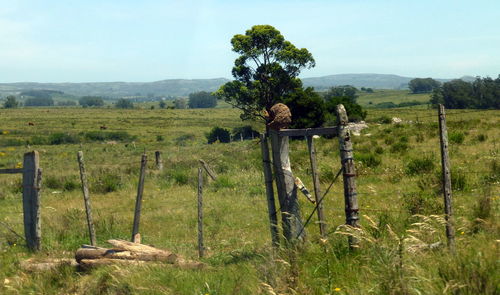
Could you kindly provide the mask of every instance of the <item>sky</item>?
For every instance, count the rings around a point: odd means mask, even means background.
[[[316,59],[316,67],[302,72],[300,77],[312,77],[348,73],[370,73],[393,74],[411,77],[456,78],[466,75],[497,77],[500,73],[500,0],[494,0],[314,0],[306,1],[284,0],[254,0],[250,1],[228,0],[187,0],[183,1],[151,0],[0,0],[0,83],[21,82],[107,82],[115,81],[144,82],[173,79],[231,78],[231,69],[237,55],[231,51],[230,39],[236,34],[242,34],[256,24],[269,24],[279,30],[285,38],[299,48],[307,48]]]

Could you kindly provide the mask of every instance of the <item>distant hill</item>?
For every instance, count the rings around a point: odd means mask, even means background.
[[[146,96],[151,94],[155,96],[186,96],[193,92],[202,91],[214,91],[230,80],[223,78],[217,78],[215,79],[172,79],[153,82],[101,82],[79,83],[37,83],[33,82],[13,83],[0,83],[0,95],[4,96],[8,94],[18,94],[24,91],[31,90],[38,90],[42,89],[46,90],[61,91],[67,94],[77,96],[93,95],[114,98],[129,96]],[[308,78],[302,79],[304,85],[314,87],[318,90],[324,90],[333,86],[346,85],[352,85],[359,88],[366,87],[380,89],[406,89],[409,81],[414,78],[395,75],[381,74],[339,74],[320,77]],[[470,76],[465,76],[462,79],[469,81],[476,79]],[[448,81],[451,79],[436,79],[442,82]]]

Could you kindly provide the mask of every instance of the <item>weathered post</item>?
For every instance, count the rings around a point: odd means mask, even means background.
[[[198,168],[198,198],[197,202],[198,206],[198,246],[199,256],[201,259],[204,255],[203,231],[203,173],[202,167]]]
[[[217,179],[217,175],[211,168],[204,160],[200,159],[199,161],[202,166],[207,173],[210,177],[211,179],[215,181]]]
[[[346,111],[343,105],[339,104],[337,108],[338,134],[341,163],[343,174],[344,194],[345,202],[346,224],[353,227],[359,227],[359,211],[357,199],[357,195],[355,178],[356,174],[353,156],[353,148],[350,133],[348,126],[348,119]],[[352,248],[357,247],[358,241],[350,235],[349,240],[349,246]]]
[[[446,122],[445,111],[444,106],[440,103],[438,111],[439,119],[440,141],[441,153],[442,175],[443,192],[444,200],[444,207],[446,223],[446,234],[449,248],[454,252],[455,246],[454,238],[455,234],[453,223],[452,212],[452,196],[450,164],[448,152],[448,140]]]
[[[96,245],[96,236],[93,221],[92,212],[89,193],[88,185],[85,167],[84,163],[83,152],[79,151],[77,154],[78,164],[79,162],[80,177],[82,185],[82,190],[83,194],[86,213],[90,240],[91,245],[94,246]]]
[[[275,246],[279,246],[279,235],[277,223],[277,219],[275,202],[273,184],[271,165],[268,143],[267,138],[265,134],[260,134],[261,152],[262,152],[263,168],[265,181],[267,201],[269,218],[272,243]]]
[[[141,210],[143,193],[147,162],[147,155],[143,153],[141,160],[140,176],[139,179],[137,195],[135,207],[133,226],[132,235],[132,242],[140,243],[140,238],[139,229]]]
[[[40,201],[41,171],[39,167],[39,155],[37,151],[33,151],[24,154],[23,167],[23,203],[24,225],[25,236],[28,248],[33,251],[37,251],[40,250],[41,244]]]
[[[320,202],[321,197],[320,182],[319,176],[317,170],[316,153],[313,138],[312,136],[307,136],[307,142],[309,153],[311,168],[315,197],[315,201],[317,205],[317,212],[318,216],[320,233],[323,238],[325,238],[327,232],[323,208],[323,204],[324,203]]]
[[[282,215],[283,234],[288,244],[292,244],[305,238],[305,231],[301,230],[303,226],[300,215],[300,210],[297,195],[297,188],[295,184],[295,179],[291,170],[289,155],[289,136],[280,136],[277,131],[273,129],[269,129],[269,133],[271,141],[273,160],[279,201]]]
[[[160,151],[155,151],[155,156],[156,168],[160,171],[164,170],[163,169],[163,165],[162,156]]]

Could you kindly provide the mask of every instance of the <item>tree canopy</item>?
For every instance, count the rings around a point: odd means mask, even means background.
[[[189,94],[189,103],[188,101],[189,108],[214,108],[217,104],[217,97],[208,92],[204,91],[199,91],[201,92],[197,92]]]
[[[437,81],[431,78],[415,78],[410,81],[408,85],[412,93],[427,93],[432,92],[432,91],[440,86],[440,82]]]
[[[99,106],[103,106],[104,104],[104,102],[102,98],[97,96],[84,96],[79,99],[79,104],[84,107]]]
[[[130,100],[122,98],[118,100],[115,105],[116,108],[129,109],[130,109],[134,108],[134,104]]]
[[[241,119],[264,118],[262,111],[265,108],[268,112],[274,104],[281,102],[289,95],[298,89],[302,89],[302,84],[298,76],[302,69],[315,67],[315,62],[310,52],[304,48],[300,49],[294,46],[291,42],[287,41],[279,31],[270,25],[255,25],[243,35],[239,34],[231,38],[232,50],[239,54],[232,69],[234,80],[223,85],[216,93],[218,97],[222,98],[230,104],[242,110]]]
[[[37,106],[35,107],[42,106],[53,106],[54,104],[54,100],[50,97],[42,97],[38,98],[30,98],[25,100],[24,105],[27,106]]]
[[[15,96],[14,96],[11,95],[6,97],[6,100],[4,104],[4,108],[17,108],[19,104]]]
[[[446,108],[463,109],[467,108],[482,109],[500,109],[500,74],[495,80],[489,77],[483,78],[479,77],[472,83],[461,80],[454,80],[445,83],[433,92],[430,102],[435,105],[440,103],[444,104]]]

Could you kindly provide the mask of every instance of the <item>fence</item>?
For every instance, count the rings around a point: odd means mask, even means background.
[[[404,191],[395,191],[373,192],[357,189],[356,184],[356,177],[368,176],[380,176],[385,173],[357,173],[354,166],[353,153],[357,150],[352,145],[350,131],[346,128],[347,118],[339,109],[339,116],[340,126],[331,128],[271,131],[267,134],[261,136],[261,149],[266,191],[266,202],[268,209],[269,226],[273,245],[280,245],[279,228],[283,230],[286,243],[294,243],[302,237],[315,214],[317,214],[320,234],[325,238],[328,234],[327,224],[333,224],[327,221],[328,216],[325,212],[325,205],[323,201],[328,194],[338,194],[329,190],[336,179],[342,174],[344,186],[344,199],[347,209],[327,208],[331,211],[339,210],[345,212],[346,223],[352,226],[358,226],[360,213],[364,211],[369,212],[400,212],[393,210],[362,207],[358,206],[358,197],[363,195],[372,196],[384,196],[402,194]],[[23,207],[25,234],[28,247],[33,250],[39,249],[41,241],[40,216],[40,200],[41,170],[38,164],[38,153],[33,152],[25,155],[24,165],[22,169],[1,169],[0,173],[23,173]],[[297,182],[291,171],[291,165],[288,153],[288,136],[302,136],[306,137],[314,197],[314,208],[302,223],[302,215],[298,209]],[[326,190],[322,191],[316,160],[316,148],[312,139],[313,135],[333,135],[338,137],[339,143],[340,161],[342,168]],[[454,239],[452,201],[450,181],[450,166],[446,162],[447,155],[446,128],[444,109],[440,108],[439,119],[441,130],[440,134],[443,163],[442,163],[444,191],[445,215],[447,219],[446,232],[449,245],[452,249]],[[200,159],[200,167],[198,171],[198,246],[199,256],[203,258],[205,248],[203,238],[203,179],[201,175],[205,171],[210,178],[215,180],[217,176],[213,169],[204,161]],[[92,210],[88,188],[86,184],[86,173],[83,161],[83,153],[78,153],[79,164],[90,242],[94,246],[96,242],[96,233],[93,225]],[[132,227],[132,241],[140,242],[139,229],[142,199],[147,158],[144,154],[141,160],[141,167],[135,209],[129,211],[134,212],[134,221]],[[164,169],[161,154],[158,150],[155,156],[157,170]],[[274,198],[274,181],[276,181],[278,200]],[[488,171],[465,171],[465,173],[481,174]],[[353,247],[357,241],[350,238],[349,243]],[[281,212],[281,227],[279,225],[277,215]],[[271,139],[272,153],[269,151],[268,140]],[[273,157],[271,161],[270,153]]]

